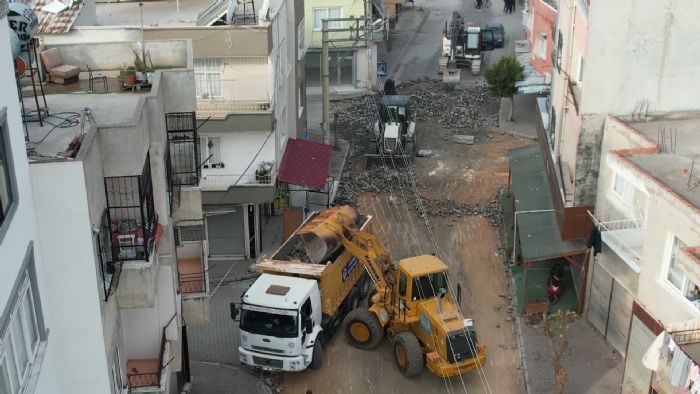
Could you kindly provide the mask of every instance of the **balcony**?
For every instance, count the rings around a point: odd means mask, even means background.
[[[208,268],[208,249],[206,241],[198,241],[196,242],[184,242],[177,248],[178,260],[179,290],[182,297],[182,312],[184,319],[188,325],[204,324],[209,320],[209,291]]]
[[[628,219],[603,222],[594,216],[590,215],[595,225],[601,233],[601,238],[603,243],[612,250],[628,265],[636,272],[639,273],[644,239],[644,223],[642,219]]]
[[[200,184],[202,190],[219,191],[227,190],[231,187],[241,186],[248,187],[269,187],[275,185],[276,177],[276,168],[274,162],[267,162],[266,169],[262,169],[263,165],[256,170],[252,168],[248,170],[245,174],[234,174],[220,173],[215,169],[210,170],[202,176]]]
[[[174,324],[177,315],[174,315],[166,326],[162,328],[160,349],[157,358],[128,359],[127,364],[127,376],[129,384],[129,393],[163,392],[166,388],[170,374],[169,367],[175,359],[172,350],[172,343],[168,336],[168,327]]]
[[[222,119],[231,114],[242,113],[269,113],[271,108],[269,101],[218,100],[198,99],[196,103],[196,111],[197,117],[201,119],[209,117],[216,119]]]

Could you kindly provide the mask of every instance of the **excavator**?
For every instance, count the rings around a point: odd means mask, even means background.
[[[427,367],[430,372],[441,377],[449,377],[463,374],[483,366],[486,359],[485,345],[478,345],[473,320],[462,318],[458,304],[447,294],[448,284],[448,266],[432,254],[401,259],[395,267],[386,248],[373,234],[365,231],[350,229],[341,235],[341,241],[346,251],[358,258],[374,283],[374,289],[369,293],[368,308],[359,307],[349,312],[345,318],[345,330],[350,344],[360,349],[369,350],[376,348],[387,334],[392,341],[394,357],[397,365],[405,377],[417,376]]]

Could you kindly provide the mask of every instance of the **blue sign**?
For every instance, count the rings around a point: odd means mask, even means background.
[[[358,258],[354,256],[348,261],[348,262],[345,266],[342,271],[342,281],[344,282],[357,265],[358,263]]]
[[[426,334],[430,335],[431,333],[431,325],[430,320],[428,316],[425,312],[423,312],[420,317],[420,321],[419,323],[420,327]]]

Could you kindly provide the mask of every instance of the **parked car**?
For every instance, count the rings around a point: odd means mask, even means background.
[[[505,39],[505,31],[503,25],[500,23],[489,23],[485,25],[484,31],[488,31],[492,32],[493,36],[494,44],[495,47],[503,47]]]

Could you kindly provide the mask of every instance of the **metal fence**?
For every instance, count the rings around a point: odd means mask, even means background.
[[[107,198],[107,211],[110,230],[110,239],[113,260],[127,261],[134,260],[148,260],[153,249],[157,222],[153,196],[150,162],[150,154],[147,154],[141,175],[136,176],[108,177],[104,179]]]
[[[170,163],[170,169],[169,180],[172,185],[187,185],[196,186],[199,182],[201,161],[199,147],[199,142],[196,127],[196,117],[195,112],[166,113],[166,129],[168,138],[169,150],[168,159]]]

